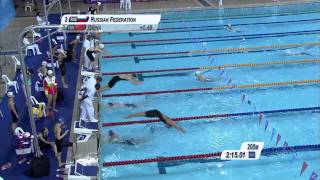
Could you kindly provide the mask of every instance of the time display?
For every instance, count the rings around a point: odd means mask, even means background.
[[[246,156],[246,152],[244,151],[238,151],[240,152],[236,151],[232,151],[234,152],[226,152],[226,158],[228,159],[232,159],[245,158]]]

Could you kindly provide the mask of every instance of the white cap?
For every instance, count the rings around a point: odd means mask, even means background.
[[[104,47],[104,45],[103,44],[99,44],[100,49],[103,49]]]
[[[13,97],[14,96],[13,92],[7,92],[7,96],[9,97]]]
[[[80,35],[77,35],[76,38],[78,41],[80,39]]]
[[[48,75],[52,75],[53,73],[53,71],[52,70],[48,70],[47,73]]]
[[[231,26],[230,22],[229,24],[228,22],[227,26]]]
[[[47,65],[47,62],[46,61],[42,61],[42,65],[45,66]]]
[[[101,4],[101,2],[97,2],[97,5],[100,6]]]
[[[196,75],[200,75],[202,73],[200,71],[196,71],[195,74]]]

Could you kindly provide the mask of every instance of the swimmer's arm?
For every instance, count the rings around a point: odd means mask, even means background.
[[[14,113],[16,116],[17,117],[19,118],[19,116],[13,103],[10,103],[10,108]]]
[[[124,118],[128,119],[126,118],[138,117],[145,116],[145,112],[137,112],[139,113],[130,114]]]
[[[47,144],[51,144],[51,142],[47,141],[43,138],[42,134],[39,134],[38,136],[41,141]]]
[[[98,53],[101,53],[107,55],[111,55],[111,52],[106,50],[103,50],[99,48],[96,50],[100,52]]]
[[[125,79],[133,84],[138,85],[142,83],[142,82],[134,78],[127,78]]]
[[[107,85],[100,87],[100,90],[98,91],[102,91],[110,89],[111,88]]]
[[[61,135],[60,136],[61,132],[60,134],[61,130],[62,129],[58,129],[56,132],[56,138],[59,140],[63,139],[67,134],[69,131],[70,130],[67,130]]]
[[[182,127],[178,126],[175,124],[170,126],[172,126],[172,127],[180,131],[185,134],[186,132]]]

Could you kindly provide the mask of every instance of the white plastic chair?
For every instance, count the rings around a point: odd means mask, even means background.
[[[28,8],[31,13],[33,9],[33,4],[30,2],[25,2],[25,12],[28,11]]]
[[[27,46],[26,49],[26,56],[28,56],[28,52],[30,49],[35,57],[36,54],[35,49],[31,46]]]
[[[16,72],[18,65],[20,68],[21,64],[21,63],[14,55],[12,56],[11,57],[14,62],[14,66],[15,64],[14,69],[15,67],[15,72]]]
[[[31,96],[31,101],[33,106],[42,106],[43,108],[43,116],[46,117],[46,104],[43,102],[41,102],[39,103],[34,96]]]
[[[40,92],[44,91],[43,88],[42,83],[39,82],[41,81],[36,81],[35,84],[35,91],[37,92],[39,92],[42,91]]]
[[[6,85],[6,91],[7,93],[10,86],[14,86],[16,93],[18,93],[19,86],[18,85],[17,81],[11,81],[8,77],[7,75],[2,75],[2,79],[5,81]]]
[[[41,34],[36,32],[31,33],[33,34],[33,41],[35,41],[35,37],[41,38]]]

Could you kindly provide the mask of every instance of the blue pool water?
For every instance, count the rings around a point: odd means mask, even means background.
[[[304,112],[265,114],[260,126],[257,115],[219,118],[178,122],[188,133],[184,134],[172,129],[167,129],[162,123],[144,124],[136,124],[125,126],[101,127],[100,174],[101,179],[134,179],[138,180],[159,179],[199,179],[203,180],[216,179],[308,179],[312,172],[320,174],[320,151],[281,154],[263,157],[256,161],[234,161],[199,163],[191,163],[166,168],[168,174],[159,174],[156,163],[109,167],[103,167],[101,163],[106,162],[151,158],[162,156],[175,156],[218,152],[228,149],[239,149],[243,141],[261,141],[265,143],[264,147],[282,147],[285,141],[291,146],[297,145],[320,144],[320,114],[309,111]],[[122,55],[188,51],[209,49],[238,48],[320,42],[320,14],[312,8],[319,7],[319,3],[308,3],[277,7],[275,14],[275,7],[245,8],[248,15],[244,16],[244,9],[239,9],[241,17],[235,15],[235,9],[223,9],[230,14],[219,18],[213,14],[218,10],[206,10],[206,15],[201,11],[177,11],[163,13],[160,30],[155,33],[129,34],[104,34],[102,41],[110,43],[105,46],[114,55]],[[100,102],[100,113],[101,123],[148,119],[144,118],[123,119],[128,114],[156,108],[170,117],[180,117],[284,109],[320,106],[320,90],[318,84],[305,84],[273,87],[238,89],[229,89],[221,91],[200,91],[188,93],[180,93],[102,98]],[[144,79],[142,85],[135,85],[122,81],[104,94],[142,92],[223,86],[231,79],[231,84],[239,85],[320,79],[320,63],[301,63],[299,64],[252,67],[225,68],[221,79],[214,82],[201,83],[195,80],[193,71],[157,73],[142,73]],[[255,52],[237,53],[223,53],[177,54],[154,56],[136,56],[101,59],[100,64],[102,72],[116,72],[198,67],[213,65],[256,63],[275,61],[318,59],[320,55],[320,46],[305,46],[295,48],[263,50]],[[123,137],[128,137],[144,140],[143,144],[132,146],[107,143],[107,131],[112,129]],[[109,102],[136,103],[138,108],[118,108],[111,109],[105,106]],[[208,77],[218,77],[222,70],[214,69],[205,73]],[[238,32],[229,32],[224,27],[229,22]],[[301,177],[300,170],[303,162],[309,165]],[[103,83],[107,83],[111,76],[103,76]],[[281,137],[278,145],[275,144],[278,133]],[[145,40],[163,40],[155,42],[143,41]],[[266,120],[270,124],[265,131]],[[244,93],[246,98],[242,101]],[[119,41],[131,41],[123,43]]]

